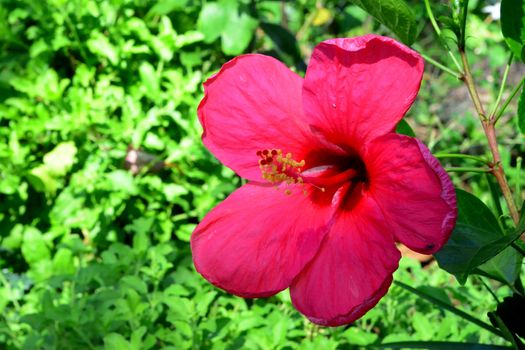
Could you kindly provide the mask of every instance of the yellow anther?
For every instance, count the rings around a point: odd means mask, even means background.
[[[262,174],[262,178],[275,185],[282,183],[289,185],[298,184],[302,187],[304,187],[304,180],[299,176],[298,176],[301,171],[301,167],[305,167],[305,163],[304,159],[299,162],[293,159],[291,153],[283,154],[282,150],[278,149],[267,149],[256,152],[260,158],[258,162]],[[287,194],[291,194],[291,190],[286,188],[285,193]],[[307,192],[303,189],[305,193]]]

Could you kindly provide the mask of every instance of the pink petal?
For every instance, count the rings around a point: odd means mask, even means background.
[[[315,323],[327,326],[337,326],[353,322],[372,308],[387,291],[392,281],[392,273],[397,269],[400,253],[395,247],[393,238],[380,210],[371,197],[363,194],[359,202],[349,211],[344,211],[336,220],[317,255],[296,278],[290,288],[292,302],[297,309]]]
[[[305,145],[315,145],[314,137],[303,120],[302,95],[302,78],[287,68],[284,64],[268,56],[252,54],[237,57],[225,64],[218,73],[204,83],[205,96],[198,108],[199,119],[204,129],[203,141],[206,146],[220,161],[243,177],[255,181],[262,181],[256,151],[266,149],[281,149],[286,155],[289,151],[298,162],[305,157]]]
[[[318,250],[322,240],[328,231],[335,205],[320,200],[314,196],[303,194],[301,190],[293,189],[290,195],[285,194],[282,188],[277,190],[269,186],[247,184],[237,190],[210,212],[197,227],[191,236],[191,248],[196,269],[211,283],[231,293],[244,297],[267,297],[287,288],[293,279]]]
[[[307,120],[314,130],[318,130],[334,143],[350,146],[362,143],[392,131],[414,101],[419,89],[424,67],[422,58],[414,51],[390,38],[373,35],[367,35],[359,37],[344,39],[333,39],[322,42],[314,49],[306,74],[303,91],[304,108]]]
[[[456,198],[453,185],[448,175],[426,147],[419,141],[410,137],[394,134],[389,134],[372,141],[369,145],[365,157],[370,185],[370,192],[381,208],[397,241],[401,242],[414,251],[425,254],[432,254],[441,248],[447,241],[455,224],[457,216]]]

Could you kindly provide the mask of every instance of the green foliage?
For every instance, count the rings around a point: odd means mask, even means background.
[[[271,54],[303,74],[311,47],[325,38],[351,36],[372,32],[397,36],[411,45],[417,37],[416,19],[423,17],[420,2],[376,1],[380,8],[333,1],[286,1],[92,0],[3,0],[0,4],[0,266],[0,348],[5,349],[334,349],[355,349],[383,343],[406,342],[412,340],[504,344],[502,339],[395,286],[378,305],[354,325],[333,329],[313,326],[293,308],[287,291],[265,300],[246,300],[232,296],[210,285],[194,270],[188,241],[195,226],[208,211],[241,184],[241,180],[215,160],[202,145],[196,109],[202,97],[201,83],[233,55],[249,52]],[[426,69],[433,82],[424,81],[419,99],[407,117],[412,128],[403,120],[396,131],[424,138],[433,151],[479,153],[481,136],[463,110],[437,104],[457,90],[458,82]],[[461,287],[434,263],[424,264],[404,257],[394,279],[412,285],[452,307],[459,307],[489,323],[484,311],[496,309],[496,301],[478,280],[470,277]],[[496,279],[488,281],[496,297],[503,298],[509,294],[508,284],[516,279],[518,265],[507,264],[517,254],[507,249],[491,260],[492,251],[469,262],[473,272]],[[500,28],[474,16],[475,30],[486,35],[470,45],[495,61],[506,54],[500,41],[493,39]],[[484,177],[473,175],[454,175],[455,183],[486,199],[489,189]],[[509,166],[523,149],[503,149],[503,161],[514,185],[519,186],[520,170]],[[482,227],[490,238],[508,240],[487,213],[490,223]],[[424,31],[421,49],[432,52],[431,36]],[[520,144],[508,135],[510,145]],[[505,229],[510,225],[498,218]],[[454,159],[446,165],[458,166]]]
[[[525,62],[525,2],[522,0],[502,0],[501,5],[501,20],[502,32],[508,45],[516,57],[520,58],[521,60]]]
[[[518,127],[520,131],[525,135],[525,90],[522,89],[519,99],[518,104],[518,111],[517,115],[518,119]]]
[[[246,12],[242,11],[239,7],[239,2],[235,0],[220,0],[217,2],[209,2],[204,5],[200,13],[198,23],[198,28],[204,35],[205,41],[209,43],[214,41],[220,37],[222,50],[225,54],[232,55],[237,55],[242,53],[247,47],[253,37],[254,31],[258,24],[257,20],[252,17]]]
[[[409,6],[404,0],[376,0],[370,1],[352,0],[352,2],[361,7],[381,23],[393,31],[401,41],[410,46],[416,39],[418,32],[416,18]]]
[[[458,216],[457,224],[452,233],[451,237],[443,249],[436,254],[436,258],[442,268],[455,275],[460,283],[464,284],[468,276],[477,267],[492,259],[488,265],[480,266],[481,271],[490,270],[485,272],[497,277],[505,282],[513,283],[520,273],[521,257],[517,252],[511,249],[504,250],[521,235],[521,230],[507,235],[503,233],[496,218],[487,206],[475,196],[462,190],[457,190]]]
[[[411,127],[406,120],[402,119],[398,124],[396,127],[396,132],[400,134],[406,135],[411,137],[415,137],[416,136],[415,133]]]

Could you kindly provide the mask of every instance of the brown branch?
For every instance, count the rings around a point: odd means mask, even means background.
[[[488,118],[487,117],[476,88],[465,51],[461,49],[459,50],[463,66],[464,72],[462,79],[465,83],[468,89],[470,95],[483,127],[492,155],[492,161],[490,165],[491,169],[491,173],[495,176],[499,186],[500,187],[513,221],[517,225],[519,221],[519,212],[513,198],[512,193],[508,184],[503,166],[501,163],[501,158],[498,147],[495,126],[496,120],[493,115]],[[525,239],[522,235],[522,239],[525,240]]]

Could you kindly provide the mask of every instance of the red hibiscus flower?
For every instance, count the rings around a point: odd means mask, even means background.
[[[269,297],[289,287],[293,305],[313,322],[323,325],[335,326],[353,322],[376,304],[389,288],[400,257],[395,242],[400,242],[417,252],[431,254],[442,248],[455,224],[457,213],[454,190],[448,175],[424,145],[416,139],[394,133],[395,127],[412,104],[418,92],[423,72],[423,61],[417,53],[390,38],[367,35],[349,39],[334,39],[320,43],[314,50],[304,80],[274,58],[256,54],[244,55],[227,62],[219,72],[205,83],[205,96],[198,109],[199,119],[204,129],[203,143],[219,160],[249,182],[237,190],[211,211],[196,228],[191,238],[193,258],[197,271],[216,286],[241,297]]]

